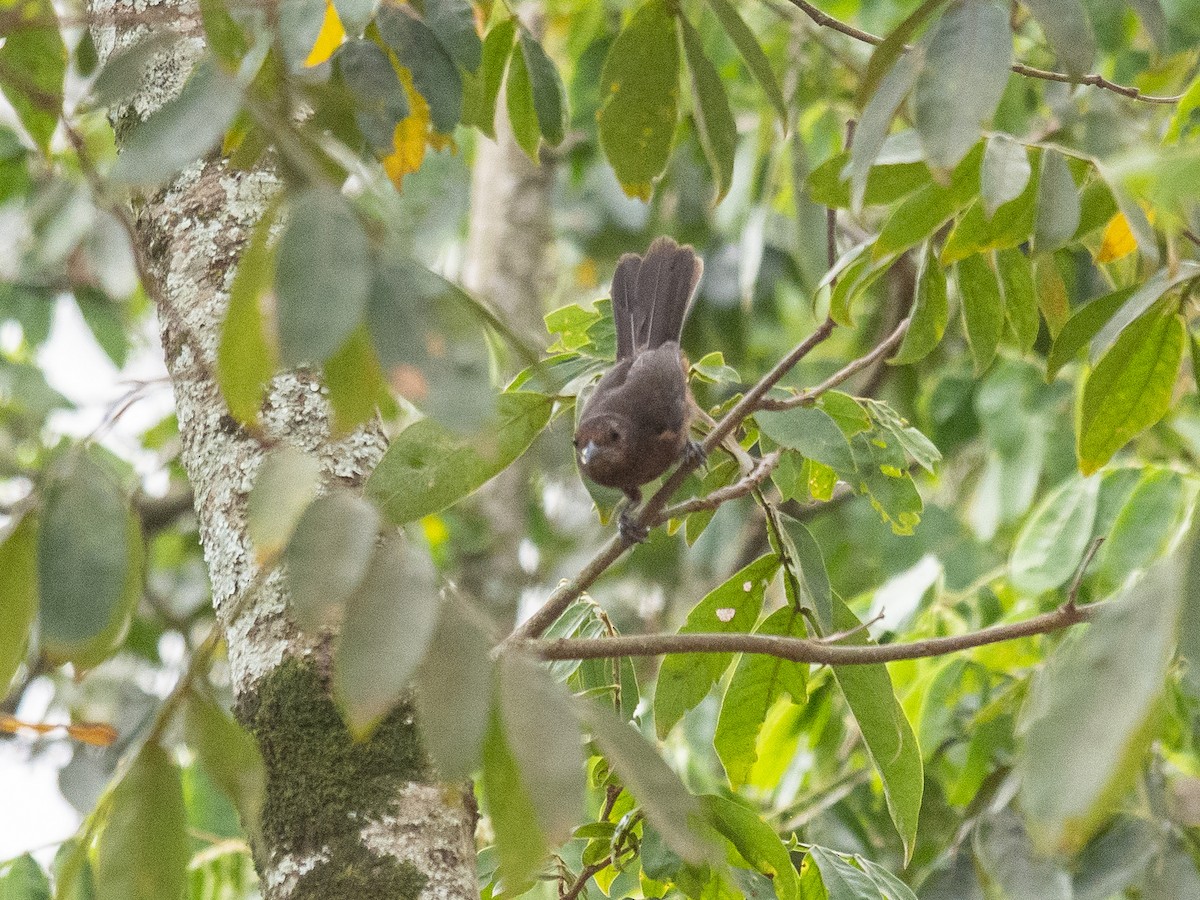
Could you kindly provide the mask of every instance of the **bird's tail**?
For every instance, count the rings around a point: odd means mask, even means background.
[[[618,359],[622,359],[670,341],[679,341],[694,292],[703,270],[703,262],[690,246],[681,246],[669,237],[660,237],[653,242],[644,257],[633,254],[625,254],[619,262],[613,279],[612,297],[617,336]]]

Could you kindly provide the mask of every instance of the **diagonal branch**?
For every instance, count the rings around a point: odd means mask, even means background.
[[[694,512],[716,509],[725,503],[748,495],[768,479],[780,461],[781,451],[775,450],[755,462],[754,467],[738,481],[702,497],[698,497],[674,505],[663,510],[653,524],[659,524],[664,521],[681,518]]]
[[[1152,104],[1173,105],[1178,103],[1184,95],[1145,95],[1138,88],[1113,82],[1096,73],[1080,76],[1076,76],[1065,73],[1037,68],[1020,63],[1015,63],[1010,66],[1013,72],[1027,77],[1054,82],[1097,87],[1131,99]],[[787,0],[806,14],[818,26],[830,28],[861,42],[877,46],[884,42],[884,38],[849,24],[826,13],[807,0]]]
[[[872,645],[827,644],[816,640],[747,633],[702,633],[630,635],[593,639],[537,639],[516,641],[516,646],[544,660],[593,659],[690,653],[725,653],[740,652],[766,655],[795,662],[831,665],[862,665],[932,657],[1026,637],[1051,633],[1093,619],[1106,603],[1079,606],[1065,603],[1056,609],[1020,622],[993,626],[969,633],[903,643]]]

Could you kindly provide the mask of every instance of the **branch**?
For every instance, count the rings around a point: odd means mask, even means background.
[[[656,521],[648,524],[660,524],[664,521],[681,518],[693,512],[716,509],[727,502],[749,495],[769,477],[781,460],[781,451],[776,450],[756,461],[754,467],[736,483],[718,489],[707,495],[679,503],[664,510],[656,517]]]
[[[1037,68],[1020,63],[1010,65],[1013,72],[1028,77],[1055,82],[1098,87],[1131,99],[1154,104],[1173,105],[1179,102],[1184,95],[1161,96],[1144,94],[1137,88],[1113,82],[1098,74],[1079,76]],[[877,46],[884,42],[884,38],[846,23],[824,12],[807,0],[787,0],[807,15],[818,26],[830,28],[861,42]]]
[[[905,317],[887,338],[867,354],[852,361],[816,386],[786,398],[770,398],[764,397],[758,405],[758,409],[767,410],[785,410],[811,404],[824,393],[838,386],[859,372],[868,368],[889,354],[902,340],[910,324],[911,317]]]
[[[874,664],[939,656],[987,645],[1054,632],[1092,619],[1107,603],[1077,606],[1065,603],[1053,611],[1016,623],[993,626],[969,633],[904,643],[873,645],[824,644],[816,640],[774,636],[754,633],[704,633],[632,635],[593,639],[539,639],[518,641],[519,647],[544,660],[564,660],[663,655],[685,653],[755,653],[798,662],[838,666]]]

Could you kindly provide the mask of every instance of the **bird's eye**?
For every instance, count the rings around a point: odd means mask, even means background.
[[[616,429],[610,429],[609,436],[611,440],[615,441],[620,437]]]

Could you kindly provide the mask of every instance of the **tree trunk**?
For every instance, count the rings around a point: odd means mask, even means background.
[[[259,572],[246,529],[246,499],[265,451],[262,443],[231,419],[214,380],[217,343],[235,265],[267,200],[279,189],[278,178],[267,168],[241,173],[213,160],[194,165],[164,189],[146,198],[136,210],[138,240],[154,281],[165,357],[174,387],[184,461],[192,485],[217,616],[225,632],[237,715],[258,739],[269,775],[261,840],[254,849],[264,897],[325,899],[476,898],[473,802],[457,787],[437,784],[421,747],[411,709],[402,704],[366,743],[353,743],[329,697],[330,639],[307,636],[295,626],[278,572],[235,616],[234,609]],[[263,411],[263,427],[270,440],[297,446],[320,457],[326,482],[358,487],[381,457],[387,441],[378,430],[365,429],[337,442],[329,439],[328,408],[314,375],[291,371],[275,378]],[[203,46],[199,38],[189,37],[153,65],[136,97],[117,122],[118,141],[127,122],[141,119],[175,94]],[[96,28],[97,44],[103,56],[133,41],[138,28]],[[134,0],[96,0],[91,11],[98,18],[113,9],[136,21]],[[196,34],[198,17],[195,5],[177,4],[180,31]]]

